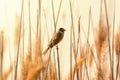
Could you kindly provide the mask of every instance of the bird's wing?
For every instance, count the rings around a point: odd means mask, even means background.
[[[57,39],[57,36],[58,32],[55,32],[52,37],[50,41],[52,41]]]
[[[55,39],[56,41],[58,32],[55,32],[52,37],[48,45],[48,47],[52,47],[54,46],[51,46],[55,44],[53,43]]]

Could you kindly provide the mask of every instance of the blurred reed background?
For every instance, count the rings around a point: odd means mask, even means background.
[[[12,1],[6,0],[0,0],[0,80],[119,80],[120,78],[119,54],[120,50],[119,42],[120,32],[119,28],[120,24],[120,9],[119,11],[120,4],[119,0],[80,0],[10,0]],[[42,51],[46,48],[49,41],[52,36],[60,27],[66,28],[66,31],[63,39],[58,46],[53,48],[44,56],[42,55]]]

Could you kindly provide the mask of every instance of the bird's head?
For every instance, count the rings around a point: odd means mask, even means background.
[[[59,31],[63,32],[66,31],[64,28],[59,28]]]

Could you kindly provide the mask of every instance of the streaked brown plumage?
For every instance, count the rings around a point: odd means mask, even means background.
[[[65,29],[64,28],[60,28],[56,33],[55,32],[51,39],[49,43],[47,48],[44,50],[42,54],[44,54],[45,55],[49,49],[53,47],[59,43],[63,38],[64,37],[64,33]]]

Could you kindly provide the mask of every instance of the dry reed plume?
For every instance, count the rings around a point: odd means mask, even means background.
[[[119,45],[120,37],[120,28],[119,30],[115,36],[114,48],[115,48],[116,55],[118,56]]]
[[[28,71],[28,74],[26,80],[36,80],[37,78],[38,73],[39,75],[40,69],[41,71],[44,67],[44,65],[43,64],[40,64],[36,65],[31,65]]]
[[[13,70],[14,63],[10,63],[12,64],[10,65],[9,69],[2,73],[2,75],[0,75],[0,80],[8,80],[8,78],[10,74]]]
[[[102,54],[105,48],[107,35],[107,27],[105,22],[103,18],[100,18],[99,24],[98,28],[96,32],[97,32],[95,40],[96,48],[98,54]]]
[[[33,57],[34,55],[33,60],[34,64],[39,64],[37,63],[42,62],[42,59],[40,55],[41,55],[42,50],[41,46],[41,42],[39,38],[36,38],[34,45],[33,51],[34,49],[34,53]]]
[[[90,68],[91,67],[93,62],[93,56],[94,52],[93,54],[93,48],[91,48],[89,52],[89,61],[88,59],[89,63]]]
[[[120,56],[119,58],[120,52],[119,54],[120,48],[120,26],[118,30],[118,31],[115,36],[114,49],[115,49],[116,57],[116,80],[118,75],[120,76],[120,63],[119,65],[120,61],[119,63],[120,59]]]
[[[101,79],[99,80],[103,79],[103,74],[107,72],[106,71],[109,69],[105,64],[109,63],[107,61],[109,57],[107,56],[110,54],[104,54],[106,53],[107,45],[108,45],[107,42],[107,36],[108,38],[107,29],[107,25],[105,19],[104,20],[103,15],[100,19],[98,28],[95,40],[96,49],[97,53],[97,57],[98,61],[97,63],[98,69],[97,67],[98,72],[97,70],[98,74],[98,79]]]
[[[30,55],[28,52],[28,56],[27,54],[26,58],[22,63],[21,71],[22,79],[25,80],[36,80],[37,78],[38,73],[39,75],[40,69],[41,71],[44,67],[45,68],[46,63],[42,64],[43,63],[37,63],[37,64],[33,62],[33,64],[30,57]]]
[[[26,60],[24,60],[20,63],[22,63],[21,71],[22,79],[25,80],[27,79],[28,72],[31,65],[30,56],[30,54],[28,53],[25,59]]]
[[[85,60],[85,58],[83,57],[78,60],[77,65],[78,69],[81,68]],[[75,64],[72,70],[72,76],[74,76],[77,71],[76,70],[76,66]],[[67,79],[68,80],[70,80],[70,74],[69,72]]]

